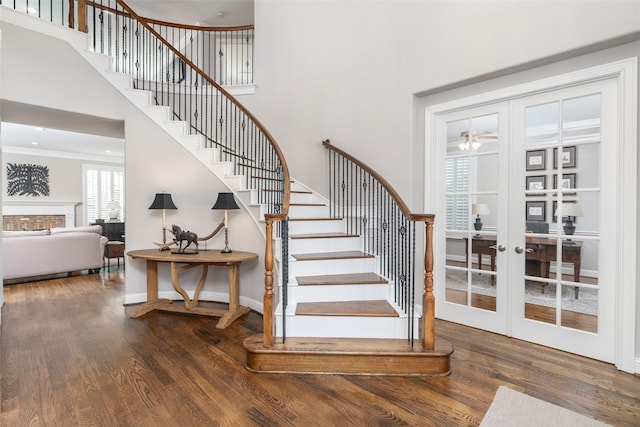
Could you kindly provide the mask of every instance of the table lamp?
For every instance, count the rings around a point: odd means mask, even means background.
[[[173,202],[172,198],[170,193],[156,193],[155,198],[152,204],[149,209],[162,209],[163,227],[163,245],[167,244],[166,243],[166,210],[169,209],[176,210],[177,208]],[[164,246],[159,250],[168,250],[168,247]]]
[[[228,245],[228,230],[227,211],[231,209],[240,209],[236,202],[234,198],[233,193],[229,192],[222,192],[218,194],[218,198],[212,208],[214,210],[224,210],[225,246],[221,253],[231,253],[232,251]]]
[[[112,201],[108,203],[107,207],[109,210],[109,221],[114,222],[120,221],[119,220],[119,215],[121,207],[120,203],[118,201],[112,200]]]
[[[472,214],[477,215],[474,224],[474,229],[479,232],[482,228],[483,224],[481,221],[480,215],[486,215],[490,214],[490,212],[487,204],[481,203],[476,204],[472,204]],[[481,237],[479,233],[473,236],[477,238]]]
[[[554,216],[558,217],[559,210],[561,212],[563,217],[568,217],[563,227],[564,233],[569,236],[573,235],[575,231],[574,221],[576,217],[580,217],[584,215],[583,210],[580,204],[576,202],[563,202],[560,207],[557,208]],[[571,243],[571,238],[567,240]]]

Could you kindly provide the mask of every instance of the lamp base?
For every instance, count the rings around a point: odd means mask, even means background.
[[[223,250],[221,250],[221,253],[225,254],[230,253],[232,253],[232,251],[228,246],[228,226],[227,228],[225,224],[225,246]]]

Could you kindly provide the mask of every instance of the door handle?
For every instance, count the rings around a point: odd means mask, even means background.
[[[501,252],[504,252],[506,249],[507,248],[503,245],[492,245],[488,247],[491,249],[497,250],[496,249]]]
[[[524,252],[529,253],[533,252],[534,250],[530,248],[523,249],[522,247],[518,246],[514,248],[514,249],[516,253],[520,254]]]

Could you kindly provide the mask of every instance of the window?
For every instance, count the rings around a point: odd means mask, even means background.
[[[468,194],[469,182],[469,157],[456,157],[446,159],[446,172],[445,182],[447,195],[446,198],[446,228],[449,230],[467,230],[469,227],[469,198]]]
[[[119,167],[96,165],[83,165],[83,212],[86,224],[90,224],[95,223],[96,219],[100,219],[109,220],[109,203],[114,200],[120,204],[120,211],[119,220],[124,222],[124,169]]]

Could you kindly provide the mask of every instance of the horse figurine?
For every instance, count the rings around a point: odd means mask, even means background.
[[[190,244],[193,243],[196,245],[195,251],[197,254],[198,248],[198,238],[197,234],[189,231],[183,231],[180,227],[176,225],[172,225],[172,232],[175,236],[173,240],[175,243],[179,244],[178,252],[183,253]],[[182,241],[187,241],[186,247],[182,248]]]

